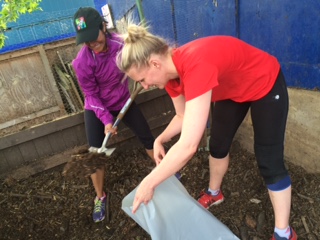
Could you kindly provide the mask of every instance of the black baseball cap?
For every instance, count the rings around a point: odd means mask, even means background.
[[[100,27],[103,21],[102,17],[101,16],[97,10],[91,7],[80,7],[76,13],[75,13],[73,18],[73,22],[76,32],[76,45],[86,42],[94,41],[98,38],[99,32]]]

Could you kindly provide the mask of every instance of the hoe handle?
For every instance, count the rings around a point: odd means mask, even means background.
[[[115,128],[116,128],[124,116],[125,114],[128,110],[134,100],[138,94],[143,88],[142,85],[139,84],[138,86],[131,95],[123,107],[120,111],[112,127]],[[98,149],[99,154],[100,153],[106,150],[106,145],[111,136],[111,132],[109,132],[105,137],[102,144],[101,148]]]

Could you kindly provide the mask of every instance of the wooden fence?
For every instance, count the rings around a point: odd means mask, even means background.
[[[68,149],[86,144],[86,139],[83,118],[83,99],[82,94],[73,75],[70,63],[80,49],[75,44],[74,38],[1,55],[0,60],[0,109],[1,113],[0,118],[0,174],[4,174],[12,170],[62,152]],[[169,122],[173,115],[173,106],[170,99],[164,90],[156,90],[145,91],[139,94],[136,100],[148,121],[151,128],[155,134]],[[126,141],[133,138],[133,134],[121,124],[118,128],[122,129],[115,140],[111,139],[110,145]]]
[[[5,174],[24,165],[31,164],[35,162],[41,167],[39,161],[77,146],[86,145],[86,140],[83,117],[83,112],[63,117],[50,122],[39,125],[1,138],[0,155],[0,175]],[[155,89],[150,91],[143,92],[136,97],[136,102],[140,107],[147,120],[152,131],[155,136],[166,126],[173,116],[173,106],[171,100],[164,90]],[[119,124],[119,132],[116,138],[111,138],[108,144],[110,146],[130,141],[138,143],[132,132],[121,123]],[[60,159],[58,161],[65,162],[69,159]]]
[[[79,49],[75,44],[73,39],[67,40],[45,45],[39,45],[39,46],[5,54],[0,56],[0,99],[1,103],[0,108],[1,113],[0,118],[0,136],[8,135],[22,130],[66,115],[72,112],[68,108],[68,103],[59,85],[61,81],[56,71],[55,66],[62,68],[61,61],[58,54],[63,57],[65,62],[72,61]]]

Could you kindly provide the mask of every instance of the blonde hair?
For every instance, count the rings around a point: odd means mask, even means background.
[[[124,45],[121,52],[117,55],[117,66],[121,71],[126,72],[133,66],[139,68],[144,66],[148,66],[149,59],[151,54],[158,54],[163,55],[167,54],[169,47],[166,41],[162,38],[154,35],[149,32],[149,25],[129,23],[126,28],[127,33],[121,35],[124,41]]]

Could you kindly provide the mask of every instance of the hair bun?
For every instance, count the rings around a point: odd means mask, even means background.
[[[124,38],[124,42],[127,43],[134,43],[138,41],[140,39],[146,36],[148,32],[147,32],[146,28],[138,25],[130,24],[127,29],[127,33],[125,37]]]

